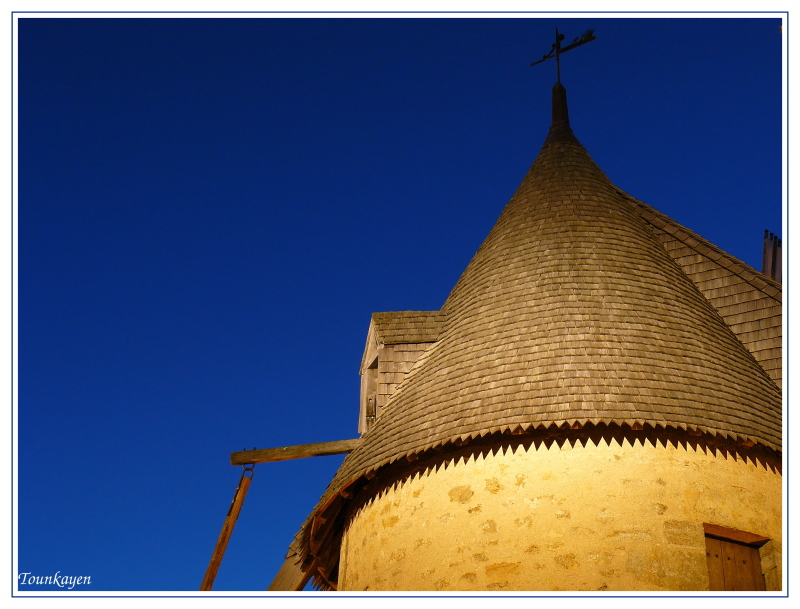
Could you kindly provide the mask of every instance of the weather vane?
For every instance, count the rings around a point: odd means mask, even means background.
[[[560,35],[556,27],[556,40],[549,53],[543,56],[543,58],[530,64],[532,66],[539,64],[553,57],[556,59],[557,73],[557,82],[560,83],[560,54],[564,53],[577,47],[597,39],[593,35],[594,30],[588,30],[577,37],[567,46],[562,48],[561,43],[565,37],[562,33]]]

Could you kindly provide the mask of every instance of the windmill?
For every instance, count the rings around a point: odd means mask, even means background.
[[[781,380],[781,285],[613,185],[574,136],[569,122],[566,91],[560,80],[560,54],[595,40],[591,29],[562,49],[558,30],[550,52],[531,66],[555,57],[558,77],[552,92],[552,124],[542,149],[518,189],[439,311],[373,313],[361,365],[359,439],[232,453],[231,464],[246,466],[203,586],[210,589],[256,463],[329,454],[350,453],[297,535],[269,590],[301,590],[312,577],[316,587],[333,590],[780,590],[782,421]]]

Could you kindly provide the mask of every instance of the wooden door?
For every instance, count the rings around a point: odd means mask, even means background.
[[[706,536],[707,559],[709,572],[710,590],[715,591],[765,591],[765,581],[762,573],[758,548],[727,540]]]

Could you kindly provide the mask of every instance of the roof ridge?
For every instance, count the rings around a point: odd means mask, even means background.
[[[694,240],[709,251],[698,251],[716,261],[723,259],[729,262],[728,265],[720,263],[745,282],[778,302],[782,302],[782,287],[780,283],[720,248],[705,238],[644,202],[615,187],[617,193],[633,203],[635,207],[645,212],[640,214],[644,220],[665,230],[667,225],[673,227],[676,231],[665,231],[689,247],[697,251],[697,245],[690,242]]]

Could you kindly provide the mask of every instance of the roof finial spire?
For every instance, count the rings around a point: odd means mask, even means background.
[[[557,131],[572,132],[569,123],[568,109],[567,102],[566,90],[560,82],[557,82],[552,89],[552,121],[550,129],[551,133]]]
[[[560,43],[564,40],[565,36],[559,33],[556,27],[556,32],[555,41],[552,46],[550,52],[541,59],[529,65],[533,66],[553,57],[556,59],[556,63],[557,81],[553,88],[552,123],[550,130],[551,134],[555,132],[564,133],[571,133],[569,123],[566,93],[565,89],[561,83],[560,76],[560,55],[565,52],[592,41],[596,39],[593,35],[594,30],[588,30],[574,39],[571,44],[563,48]]]

